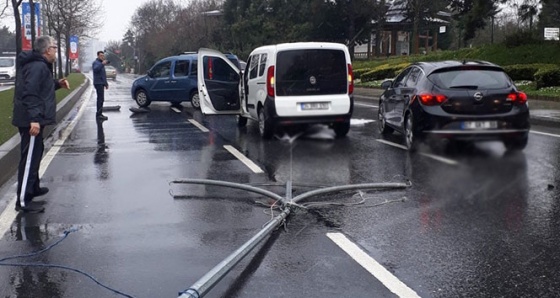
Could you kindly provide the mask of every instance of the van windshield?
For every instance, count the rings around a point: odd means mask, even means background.
[[[276,72],[276,95],[281,96],[314,95],[339,94],[343,94],[347,93],[347,67],[344,51],[331,49],[306,49],[302,50],[288,50],[277,53]]]
[[[13,58],[1,58],[0,56],[0,67],[10,67],[14,66],[14,62],[15,62]]]

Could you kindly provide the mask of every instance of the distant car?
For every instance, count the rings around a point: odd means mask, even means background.
[[[16,66],[15,62],[16,58],[14,57],[0,57],[0,79],[4,79],[11,80],[15,79],[16,73]]]
[[[432,145],[440,145],[439,141],[476,141],[495,140],[502,141],[508,150],[523,150],[527,145],[530,126],[529,119],[529,111],[526,94],[517,90],[513,82],[500,66],[484,61],[442,61],[438,62],[420,62],[412,64],[401,72],[395,79],[383,82],[384,93],[379,97],[378,122],[380,132],[385,136],[396,130],[404,135],[407,148],[412,151],[416,149],[419,143],[425,141],[433,141]]]
[[[107,79],[112,78],[110,79],[116,80],[117,76],[117,71],[115,67],[109,65],[105,65],[105,70]]]
[[[155,101],[166,101],[174,104],[178,104],[189,100],[194,108],[199,109],[200,105],[199,95],[197,87],[197,59],[198,57],[196,52],[185,52],[178,55],[167,57],[156,62],[148,71],[146,75],[139,78],[134,81],[131,88],[131,96],[140,107],[146,107]],[[227,58],[239,68],[239,60],[235,54],[226,54]]]

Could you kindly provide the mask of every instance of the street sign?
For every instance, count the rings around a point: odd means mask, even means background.
[[[548,27],[550,28],[544,28],[544,39],[547,40],[560,40],[560,28],[554,28]]]

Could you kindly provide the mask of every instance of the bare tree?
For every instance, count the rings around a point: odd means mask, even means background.
[[[49,21],[49,28],[55,32],[56,38],[59,44],[58,53],[58,69],[59,77],[62,77],[62,45],[64,45],[66,59],[64,75],[68,75],[70,71],[70,61],[69,57],[70,51],[70,36],[75,35],[79,37],[85,37],[90,32],[96,28],[98,23],[96,18],[99,16],[101,7],[99,4],[93,4],[87,0],[42,0],[45,6],[45,10]]]

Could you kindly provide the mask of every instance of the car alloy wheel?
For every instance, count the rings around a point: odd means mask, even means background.
[[[405,127],[405,139],[407,148],[411,151],[415,151],[417,147],[417,143],[416,136],[414,132],[413,119],[412,113],[410,113],[406,116]]]
[[[379,105],[378,114],[378,127],[381,134],[386,135],[392,134],[394,130],[391,127],[387,126],[384,115],[383,104],[380,103]]]
[[[141,90],[137,91],[135,99],[136,103],[141,107],[147,107],[150,103],[150,102],[146,93],[144,90]]]
[[[190,99],[191,101],[192,106],[196,109],[200,109],[200,100],[199,93],[195,91],[192,94]]]

